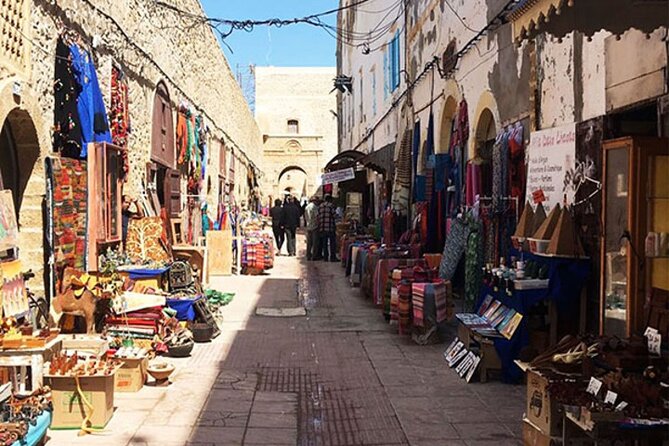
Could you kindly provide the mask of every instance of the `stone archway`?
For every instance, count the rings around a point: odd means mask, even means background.
[[[27,187],[40,156],[40,149],[35,126],[30,116],[26,110],[15,108],[5,117],[0,130],[0,183],[3,189],[11,189],[14,200],[14,204],[21,224],[21,212]],[[28,203],[32,207],[35,203]]]
[[[276,180],[277,188],[276,192],[279,194],[283,194],[284,192],[288,192],[300,199],[305,193],[309,193],[309,185],[307,171],[303,168],[297,165],[288,165],[281,170]]]
[[[15,77],[9,77],[0,81],[0,129],[5,128],[0,156],[4,158],[13,150],[15,155],[9,164],[18,167],[11,175],[5,174],[10,184],[4,186],[12,190],[18,215],[20,258],[24,270],[32,269],[38,278],[42,278],[45,263],[44,254],[44,224],[43,202],[45,191],[44,164],[41,160],[51,151],[51,124],[44,121],[47,115],[40,105],[33,90],[24,82],[19,96],[13,93],[14,82],[22,79]],[[32,290],[39,292],[44,289],[45,282],[38,279],[30,284]],[[9,140],[7,135],[11,135]]]
[[[473,136],[469,140],[469,158],[473,158],[479,154],[480,149],[484,143],[494,140],[497,131],[496,126],[500,122],[498,109],[496,101],[493,95],[490,91],[484,91],[479,98],[474,116],[472,130],[473,128]]]

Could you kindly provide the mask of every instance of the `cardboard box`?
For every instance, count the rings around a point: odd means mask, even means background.
[[[528,369],[527,374],[527,392],[526,413],[527,419],[543,433],[548,436],[554,436],[561,435],[562,429],[563,417],[560,410],[559,405],[552,401],[547,388],[549,383],[548,379],[535,370]]]
[[[47,379],[52,389],[53,415],[51,429],[79,429],[90,410],[83,402],[78,392],[74,377],[64,377],[48,376]],[[79,380],[82,392],[86,399],[93,407],[91,422],[93,428],[104,428],[113,415],[114,401],[114,374],[107,376],[81,377]]]
[[[551,437],[545,434],[528,420],[524,418],[523,423],[523,433],[522,431],[523,445],[526,446],[551,446],[558,443],[551,443]]]
[[[99,335],[93,335],[78,334],[74,335],[62,335],[62,349],[80,353],[88,353],[94,357],[99,358],[106,354],[109,349],[109,343]]]
[[[147,379],[148,358],[143,358],[141,359],[122,359],[124,362],[123,366],[115,373],[114,386],[115,391],[124,392],[137,392],[143,387]]]

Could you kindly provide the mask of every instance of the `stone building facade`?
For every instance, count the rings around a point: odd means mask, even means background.
[[[336,95],[331,92],[335,69],[327,67],[255,67],[256,97],[255,101],[256,119],[263,135],[264,174],[263,183],[264,196],[281,197],[285,190],[299,197],[313,195],[320,184],[320,176],[326,163],[337,153],[337,138]]]
[[[54,108],[54,68],[56,43],[60,33],[65,30],[78,35],[93,57],[105,104],[109,106],[112,63],[121,69],[128,78],[131,131],[128,144],[130,170],[123,193],[138,195],[145,183],[147,162],[151,161],[152,134],[156,89],[159,84],[168,105],[166,110],[176,123],[175,111],[180,103],[187,103],[201,114],[208,129],[208,159],[201,198],[207,201],[210,209],[217,209],[222,188],[228,188],[228,196],[243,201],[251,191],[247,179],[250,170],[258,177],[262,171],[262,138],[253,116],[234,78],[212,30],[203,25],[193,26],[178,10],[204,15],[198,0],[176,0],[171,3],[175,9],[139,0],[67,0],[55,2],[43,0],[11,0],[4,2],[0,16],[0,122],[3,126],[3,136],[10,134],[0,145],[0,157],[14,156],[17,173],[12,186],[18,206],[20,233],[20,257],[25,268],[40,272],[44,266],[43,246],[44,228],[42,205],[45,194],[44,158],[52,153],[52,132]],[[185,180],[182,176],[182,191],[186,190]]]
[[[528,147],[535,132],[567,126],[575,135],[575,158],[578,163],[592,163],[592,181],[602,181],[602,141],[626,136],[665,137],[669,136],[668,1],[636,2],[593,0],[470,0],[464,1],[422,0],[408,1],[378,0],[357,7],[352,0],[341,0],[338,23],[343,35],[338,45],[338,76],[345,78],[352,88],[339,91],[339,153],[353,153],[362,160],[396,142],[405,128],[420,128],[420,148],[415,167],[420,173],[425,166],[424,150],[430,116],[434,119],[434,150],[437,155],[448,152],[461,105],[465,102],[468,136],[464,161],[488,159],[496,138],[511,126],[522,125],[524,146]],[[601,196],[596,191],[573,210],[586,250],[593,258],[593,279],[588,284],[588,323],[595,327],[599,322],[599,272]],[[400,55],[397,63],[393,42],[400,30]],[[398,82],[390,82],[398,71],[400,75]],[[368,187],[376,186],[368,176]]]

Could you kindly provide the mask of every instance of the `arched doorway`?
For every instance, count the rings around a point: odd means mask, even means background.
[[[449,96],[446,101],[442,114],[440,129],[439,145],[435,149],[435,154],[441,154],[449,152],[451,138],[453,130],[453,125],[457,110],[457,102],[455,98],[451,96]]]
[[[284,168],[279,174],[277,178],[278,189],[277,192],[282,195],[286,192],[298,198],[306,197],[309,193],[309,185],[307,172],[303,167],[292,165]]]
[[[492,155],[496,137],[496,125],[494,116],[490,109],[486,108],[482,112],[479,117],[476,127],[474,137],[474,152],[472,162],[481,165],[482,171],[482,196],[491,196],[492,192]]]
[[[16,108],[9,113],[3,123],[0,132],[0,189],[11,189],[18,221],[20,225],[20,211],[24,201],[25,192],[29,181],[39,157],[40,152],[36,129],[33,121],[27,111]]]

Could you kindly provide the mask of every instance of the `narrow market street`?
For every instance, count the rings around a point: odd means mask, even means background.
[[[77,438],[73,431],[49,431],[49,445],[181,445],[185,444],[210,445],[509,445],[519,444],[526,387],[507,385],[497,381],[467,384],[446,366],[443,357],[444,344],[419,347],[409,339],[391,332],[380,311],[360,296],[360,290],[349,286],[340,263],[309,262],[303,261],[304,236],[298,238],[298,257],[278,257],[271,275],[220,277],[213,284],[218,290],[235,292],[236,296],[226,309],[221,335],[210,344],[197,344],[191,358],[171,359],[178,367],[168,388],[145,387],[137,394],[117,394],[115,415],[102,433]],[[255,315],[281,309],[286,313],[299,312],[300,307],[306,307],[306,316],[278,317]]]

